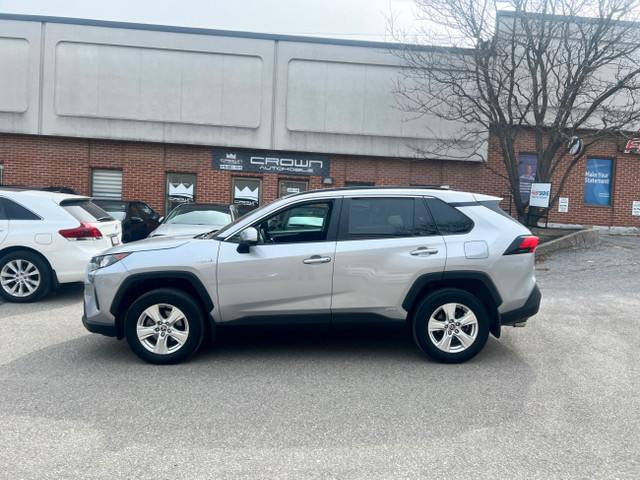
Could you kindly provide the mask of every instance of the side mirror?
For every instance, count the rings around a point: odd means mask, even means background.
[[[252,227],[248,227],[240,233],[240,243],[237,248],[237,252],[242,254],[250,252],[250,246],[258,244],[258,233],[256,229]]]
[[[143,223],[143,222],[142,218],[134,216],[135,217],[131,217],[131,223],[134,224],[138,224]]]

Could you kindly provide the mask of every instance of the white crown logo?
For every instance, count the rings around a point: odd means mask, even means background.
[[[228,159],[236,159],[236,154],[228,153],[226,155],[227,160]]]
[[[242,189],[237,188],[239,187],[235,187],[235,199],[246,199],[256,201],[260,200],[258,198],[259,188],[257,187],[253,190],[246,186]]]

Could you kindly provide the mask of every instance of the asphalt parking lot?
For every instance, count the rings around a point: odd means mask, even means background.
[[[562,478],[637,479],[640,475],[640,341],[639,294],[640,236],[604,236],[600,247],[555,253],[537,264],[538,279],[543,295],[542,311],[524,328],[505,328],[500,341],[491,337],[484,351],[467,364],[448,366],[427,361],[403,332],[302,332],[284,336],[264,333],[227,334],[185,364],[163,368],[144,364],[130,352],[125,342],[87,333],[82,326],[82,285],[68,285],[42,302],[28,305],[1,304],[0,392],[0,477],[9,479],[82,478],[362,478],[535,479]]]

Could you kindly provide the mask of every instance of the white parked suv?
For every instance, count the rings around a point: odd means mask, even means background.
[[[539,240],[499,208],[500,198],[447,190],[412,188],[321,189],[292,195],[255,210],[215,232],[190,238],[151,238],[113,248],[93,258],[88,266],[84,298],[84,326],[93,332],[127,339],[132,350],[145,361],[162,364],[180,362],[196,351],[206,335],[213,337],[217,328],[235,325],[298,324],[342,325],[351,324],[369,325],[384,322],[409,326],[419,347],[432,358],[444,362],[462,362],[481,351],[490,333],[499,338],[502,325],[522,324],[538,311],[541,297],[535,278],[534,251]]]
[[[13,302],[29,302],[39,300],[59,284],[83,281],[87,264],[91,257],[121,242],[121,223],[93,203],[89,197],[20,188],[0,187],[0,296],[5,300]]]

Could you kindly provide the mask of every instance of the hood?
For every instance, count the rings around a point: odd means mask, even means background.
[[[217,230],[221,228],[221,225],[198,225],[176,224],[162,224],[150,234],[150,238],[160,236],[188,236],[192,237],[201,234]]]
[[[108,254],[143,251],[160,250],[176,248],[187,243],[192,239],[188,238],[159,237],[155,238],[149,238],[124,244],[109,249],[101,253]]]

